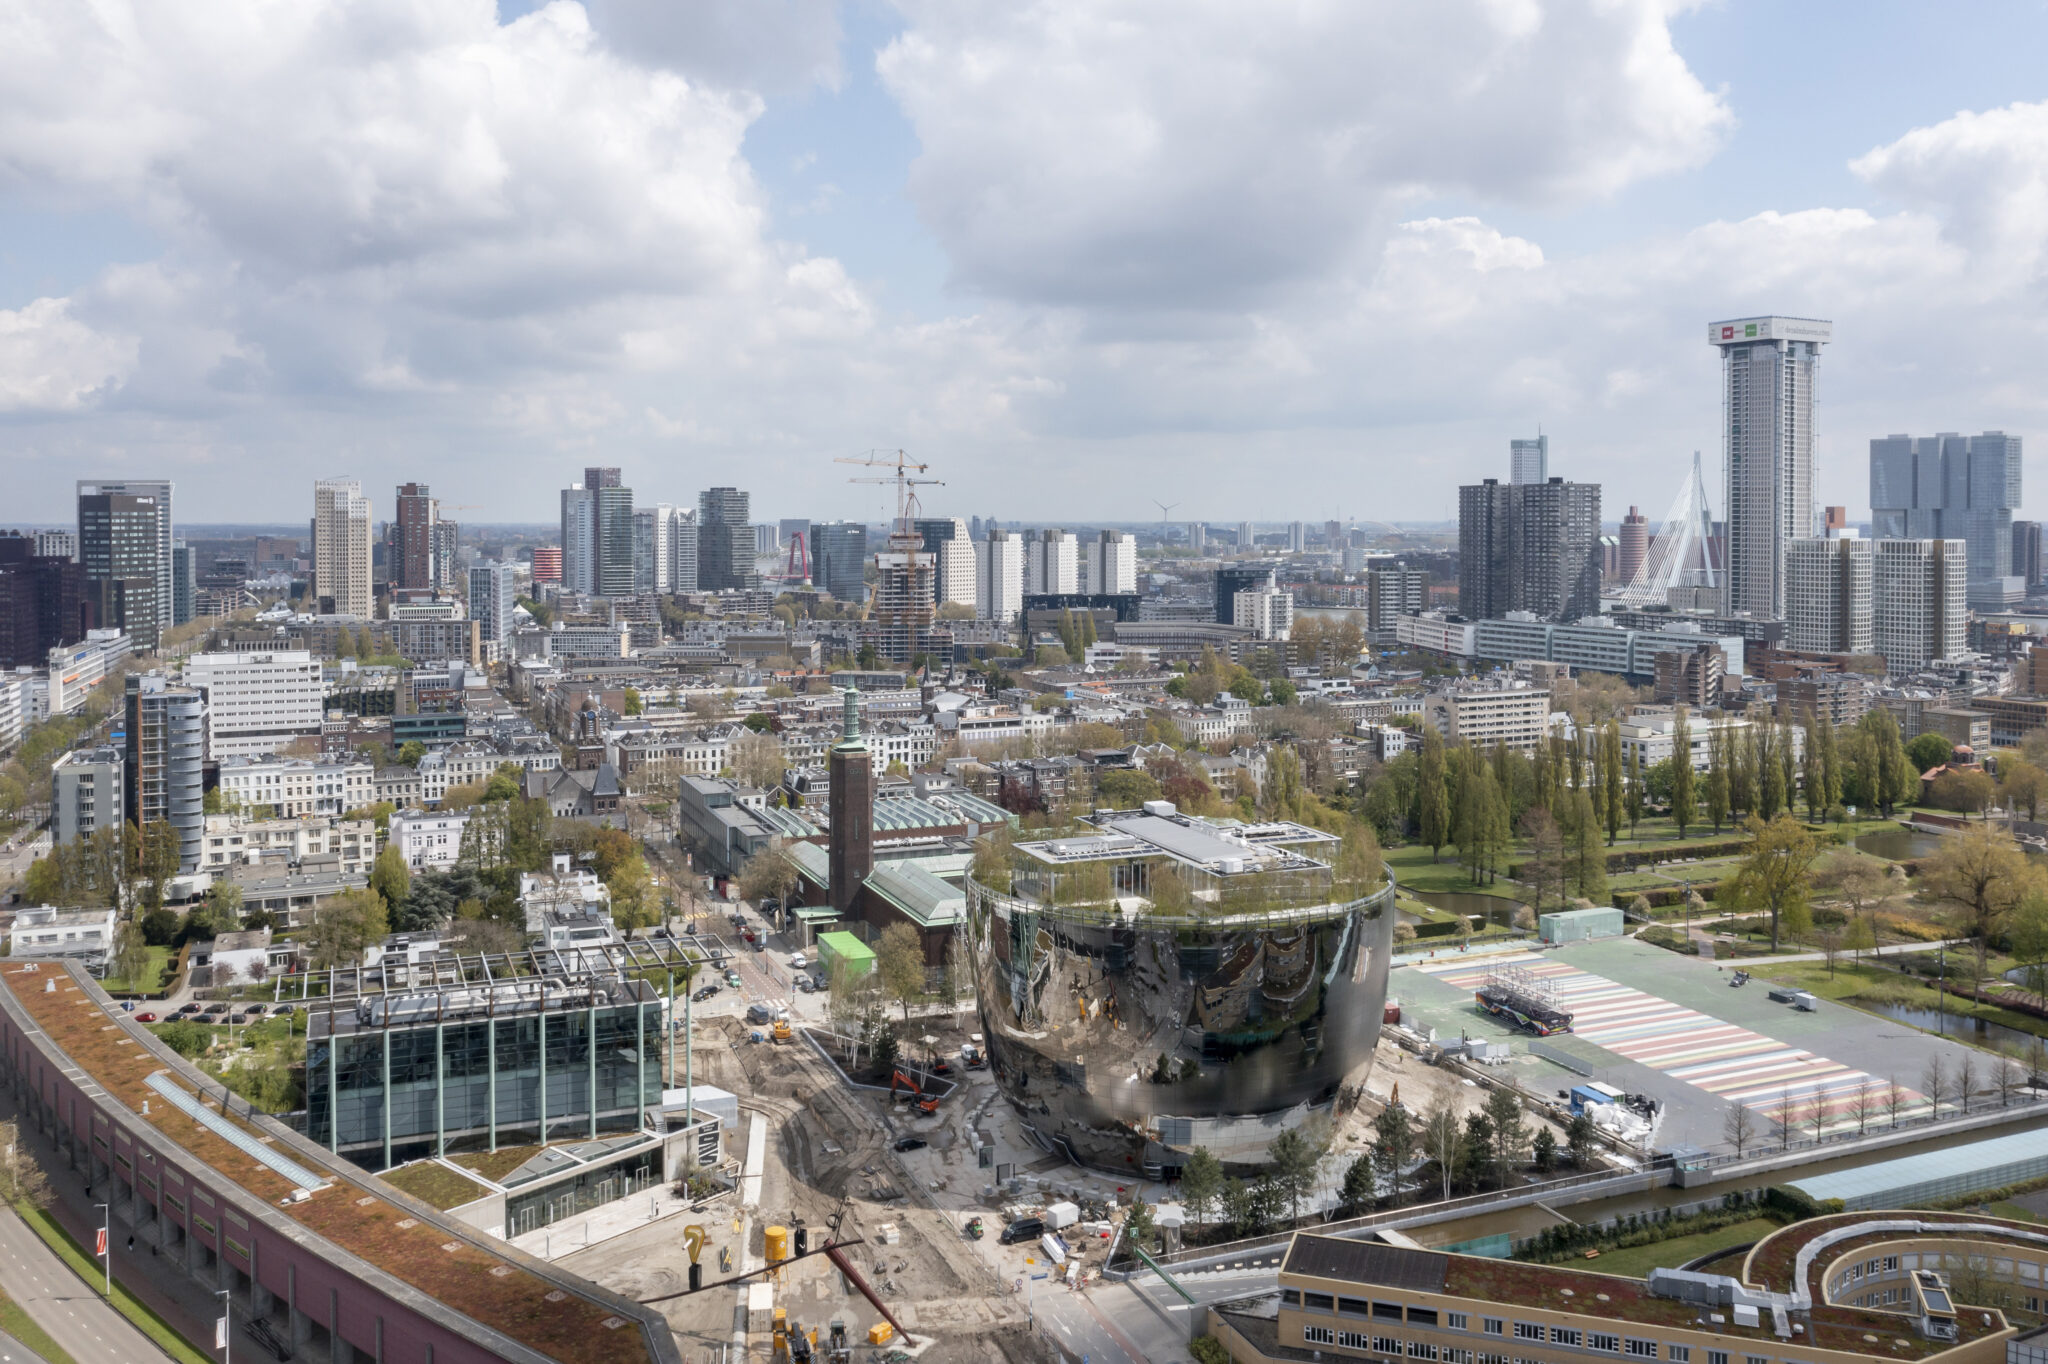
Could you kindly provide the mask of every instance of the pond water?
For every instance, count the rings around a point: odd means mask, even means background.
[[[1462,891],[1438,891],[1434,892],[1413,892],[1415,898],[1448,912],[1469,916],[1482,916],[1495,923],[1508,923],[1513,911],[1517,906],[1516,902],[1502,897]]]
[[[1968,1016],[1900,1004],[1865,1003],[1858,1005],[1869,1012],[1880,1014],[1930,1031],[1940,1031],[1949,1036],[2004,1048],[2016,1047],[2030,1051],[2037,1043],[2037,1035],[2016,1028]]]
[[[1853,844],[1860,850],[1876,856],[1896,861],[1914,860],[1932,854],[1941,844],[1941,836],[1923,833],[1900,827],[1861,835]]]

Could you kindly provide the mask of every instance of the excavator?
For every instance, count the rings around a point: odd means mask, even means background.
[[[941,1099],[936,1095],[927,1097],[918,1082],[904,1071],[897,1069],[893,1073],[890,1093],[893,1098],[899,1088],[906,1089],[913,1095],[920,1111],[926,1114],[936,1113]]]
[[[793,1036],[792,1030],[787,1020],[778,1018],[774,1023],[770,1031],[770,1038],[773,1043],[780,1044],[789,1042]]]

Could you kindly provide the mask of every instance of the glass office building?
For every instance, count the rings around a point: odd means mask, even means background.
[[[372,1171],[432,1155],[583,1140],[642,1130],[645,1110],[660,1103],[664,1007],[654,988],[641,981],[549,979],[369,999],[310,1019],[307,1053],[308,1136]]]

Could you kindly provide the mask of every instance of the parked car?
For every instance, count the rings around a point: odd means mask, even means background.
[[[196,1002],[190,1001],[180,1006],[176,1013],[182,1015],[196,1013],[201,1010],[201,1005]]]
[[[716,995],[719,991],[719,986],[714,983],[706,985],[693,993],[692,997],[695,1002],[702,1002]]]
[[[894,1144],[894,1149],[898,1152],[906,1152],[925,1148],[928,1144],[925,1139],[912,1136],[907,1136],[897,1140]]]
[[[229,1015],[229,1021],[231,1025],[237,1025],[246,1023],[250,1017],[246,1014],[241,1012],[236,1012]]]
[[[1045,1224],[1041,1218],[1029,1217],[1018,1219],[1007,1224],[998,1241],[1005,1246],[1036,1240],[1045,1233]]]
[[[205,1007],[203,1011],[205,1015],[220,1015],[229,1012],[229,1006],[224,1003],[215,1003]]]
[[[794,970],[801,971],[808,967],[808,960],[803,953],[799,952],[792,955],[790,959],[790,965]]]
[[[736,971],[728,971],[725,976],[725,982],[728,987],[736,990],[742,988],[742,983],[741,979]]]
[[[135,1002],[131,1000],[125,1000],[121,1002],[121,1009],[126,1012],[134,1012],[137,1006]]]
[[[248,1004],[246,1011],[253,1016],[258,1016],[264,1014],[266,1010],[266,1004],[259,1002]]]
[[[152,1012],[142,1012],[135,1015],[137,1021],[141,1023],[153,1023],[157,1021],[158,1016]]]
[[[749,1006],[746,1015],[747,1022],[751,1024],[764,1024],[772,1021],[774,1014],[767,1004],[757,1003]]]

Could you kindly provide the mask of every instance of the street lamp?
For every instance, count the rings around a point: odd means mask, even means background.
[[[105,1282],[107,1298],[111,1304],[111,1246],[110,1223],[110,1204],[100,1203],[93,1205],[103,1212],[103,1225],[101,1230],[99,1246],[105,1266]]]
[[[223,1364],[229,1364],[231,1357],[231,1309],[232,1303],[230,1290],[216,1290],[216,1295],[222,1299],[221,1315],[216,1324],[216,1344],[222,1351]]]

